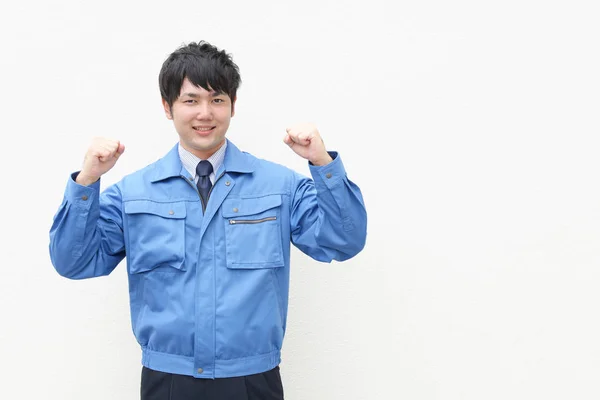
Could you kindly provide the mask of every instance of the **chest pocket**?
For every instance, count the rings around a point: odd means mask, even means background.
[[[222,205],[222,215],[225,225],[227,267],[238,269],[273,268],[283,266],[283,253],[281,227],[281,195],[270,195],[257,198],[226,199]]]
[[[166,266],[185,271],[184,261],[185,257],[185,223],[186,211],[185,202],[165,203],[160,203],[148,200],[134,200],[123,203],[126,216],[127,251],[129,271],[133,274],[152,270],[158,267]]]

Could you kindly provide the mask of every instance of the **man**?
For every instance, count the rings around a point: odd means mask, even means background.
[[[297,154],[308,160],[312,180],[283,167],[240,151],[225,136],[235,109],[236,93],[240,83],[239,70],[228,54],[203,41],[179,48],[168,57],[160,71],[159,84],[166,117],[172,120],[179,135],[179,143],[160,160],[123,178],[100,194],[100,177],[113,167],[126,148],[120,141],[102,138],[94,139],[86,154],[81,171],[72,174],[67,184],[64,200],[55,217],[50,234],[50,253],[53,264],[59,274],[74,280],[107,275],[126,257],[129,282],[132,327],[143,352],[141,394],[142,400],[227,399],[284,399],[278,365],[285,330],[288,305],[290,242],[317,261],[348,260],[363,248],[366,236],[366,213],[360,191],[347,177],[340,157],[335,152],[327,152],[317,129],[311,123],[289,127],[283,141]]]

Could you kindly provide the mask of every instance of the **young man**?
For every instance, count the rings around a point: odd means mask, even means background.
[[[238,68],[228,54],[205,42],[198,42],[179,48],[164,61],[159,77],[160,89],[166,116],[173,121],[180,140],[162,159],[125,177],[99,194],[100,177],[113,167],[126,148],[119,141],[101,138],[94,139],[86,154],[81,171],[72,174],[67,184],[64,200],[55,217],[50,233],[50,254],[54,266],[61,276],[77,279],[108,275],[126,256],[133,331],[143,351],[141,394],[142,400],[225,399],[283,399],[283,390],[278,367],[286,323],[289,282],[290,242],[317,261],[347,260],[363,249],[366,236],[366,213],[360,190],[348,180],[340,157],[334,152],[327,152],[317,129],[311,123],[289,127],[283,141],[297,154],[308,160],[312,180],[283,167],[240,151],[225,136],[235,109],[236,92],[240,83]]]

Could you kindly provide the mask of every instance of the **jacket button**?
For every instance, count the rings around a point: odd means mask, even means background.
[[[88,196],[85,196],[85,195],[80,198],[84,201],[88,200]]]
[[[226,181],[225,184],[226,186],[230,186],[230,181]]]
[[[327,173],[325,176],[327,177],[325,178],[329,178],[328,179],[332,177],[332,174],[331,173]]]
[[[198,368],[197,372],[199,373],[197,374],[202,374],[203,373],[203,369],[202,368]]]
[[[173,209],[172,211],[171,209],[169,212],[169,215],[173,215],[174,213]]]
[[[239,211],[238,208],[233,208],[233,212],[237,212],[236,213]]]

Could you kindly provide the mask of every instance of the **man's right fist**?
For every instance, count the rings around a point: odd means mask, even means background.
[[[118,141],[105,138],[98,137],[93,139],[91,144],[85,156],[82,169],[75,180],[79,185],[87,186],[97,181],[100,177],[111,169],[116,163],[118,159],[125,149],[125,146]]]

